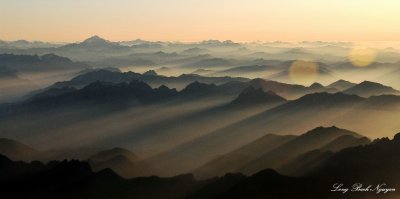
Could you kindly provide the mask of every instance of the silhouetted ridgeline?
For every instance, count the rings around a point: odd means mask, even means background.
[[[266,169],[247,177],[240,174],[228,174],[221,177],[216,177],[205,180],[197,180],[191,175],[181,175],[169,178],[149,177],[134,178],[129,180],[121,178],[109,169],[93,172],[88,163],[74,160],[70,161],[54,161],[44,164],[36,161],[31,163],[15,162],[4,156],[0,156],[0,187],[2,196],[11,196],[15,198],[142,198],[155,198],[178,199],[189,198],[193,199],[200,198],[279,198],[302,198],[306,199],[315,198],[394,198],[399,197],[399,191],[378,194],[374,191],[368,192],[349,192],[345,194],[331,191],[335,183],[342,183],[346,186],[350,186],[355,183],[362,183],[366,186],[371,185],[375,187],[380,184],[386,183],[382,188],[394,188],[398,190],[400,186],[400,162],[398,158],[398,152],[400,148],[400,133],[391,140],[384,138],[375,140],[370,144],[347,148],[334,153],[323,161],[320,165],[302,177],[290,177],[282,175],[270,169]],[[112,150],[101,154],[101,157],[107,157],[116,151]]]
[[[0,156],[0,173],[1,195],[16,198],[114,198],[183,198],[186,193],[192,191],[197,183],[191,175],[185,175],[169,178],[148,177],[146,178],[137,178],[130,180],[125,180],[117,175],[111,169],[106,169],[95,173],[91,171],[90,166],[86,163],[74,160],[70,161],[52,162],[45,164],[38,162],[27,163],[19,162],[13,162],[4,156]]]
[[[393,48],[375,49],[375,59],[366,67],[356,67],[348,60],[354,44],[345,42],[307,42],[291,43],[269,42],[240,43],[214,40],[190,43],[135,40],[115,42],[94,36],[81,42],[62,44],[23,41],[0,41],[0,138],[0,170],[0,198],[147,199],[237,199],[267,198],[276,199],[375,198],[400,199],[399,191],[387,193],[342,191],[356,183],[399,190],[400,182],[400,133],[392,139],[382,138],[371,141],[370,138],[390,136],[399,129],[400,108],[399,75],[400,51]],[[293,73],[297,65],[312,65],[312,82],[293,84],[302,74]],[[338,192],[331,191],[338,182],[344,189]]]
[[[111,148],[118,145],[127,148],[147,159],[150,164],[163,167],[154,169],[168,176],[191,172],[206,164],[219,156],[226,154],[257,140],[270,133],[277,135],[299,135],[321,124],[329,126],[335,125],[351,129],[369,137],[388,136],[398,125],[394,119],[400,112],[400,97],[393,95],[372,96],[368,98],[342,93],[317,93],[307,94],[295,100],[287,100],[271,90],[275,89],[284,93],[313,92],[313,88],[326,89],[318,85],[307,87],[257,79],[249,82],[230,82],[218,85],[193,82],[180,91],[163,86],[152,88],[147,83],[137,80],[128,82],[114,83],[97,81],[81,88],[66,87],[62,88],[50,88],[24,101],[0,106],[0,134],[4,137],[14,138],[29,143],[36,147],[43,146],[47,148],[94,146],[101,148]],[[300,174],[292,168],[282,169],[297,155],[287,154],[288,159],[279,163],[273,163],[270,167],[284,174]],[[363,140],[356,140],[343,138],[322,150],[331,149],[337,150],[355,143],[363,143]],[[253,174],[263,169],[265,165],[253,164],[229,171]],[[218,175],[225,174],[223,170],[217,171]],[[275,157],[268,155],[267,162]],[[319,161],[319,154],[313,153],[316,157]],[[317,147],[309,150],[320,149]],[[379,127],[380,131],[375,130]]]
[[[183,74],[177,77],[171,76],[167,76],[159,75],[153,72],[152,74],[146,73],[142,74],[133,72],[119,72],[107,70],[98,70],[90,72],[79,75],[68,81],[60,82],[55,83],[52,87],[62,88],[63,87],[70,87],[81,88],[91,83],[98,81],[113,83],[129,82],[133,80],[143,81],[152,86],[157,86],[164,85],[181,88],[191,83],[196,81],[209,84],[213,83],[217,84],[221,84],[226,83],[232,81],[248,81],[249,79],[245,78],[223,77],[209,77],[191,74]]]
[[[126,178],[131,178],[141,176],[149,176],[154,175],[158,172],[153,168],[153,166],[140,159],[140,158],[130,151],[122,148],[113,148],[113,149],[101,151],[93,155],[88,158],[88,162],[94,171],[100,171],[107,168],[111,168],[114,171],[120,176]]]
[[[348,147],[361,145],[370,143],[369,139],[354,132],[332,126],[327,128],[319,127],[298,136],[282,136],[269,134],[260,138],[253,142],[231,152],[221,156],[208,162],[194,171],[195,175],[200,178],[210,177],[223,174],[227,172],[241,172],[247,174],[254,174],[266,168],[272,168],[282,173],[293,176],[300,176],[305,172],[313,168],[325,159],[324,155],[332,153]],[[318,150],[318,156],[310,159],[310,153],[316,153]]]
[[[55,54],[51,53],[49,54],[45,54],[40,56],[38,55],[30,55],[8,54],[0,54],[0,68],[7,67],[17,72],[23,73],[30,72],[46,72],[66,70],[80,70],[89,67],[89,65],[82,63],[74,62],[68,58],[59,56]]]

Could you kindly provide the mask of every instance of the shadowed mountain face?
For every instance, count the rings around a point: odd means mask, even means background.
[[[176,77],[159,76],[155,71],[149,71],[143,74],[113,70],[92,70],[81,74],[69,81],[57,83],[50,87],[31,95],[24,101],[0,106],[0,135],[28,143],[35,147],[43,146],[47,149],[56,148],[91,146],[102,149],[120,146],[129,149],[143,159],[138,160],[154,166],[157,173],[164,176],[172,176],[184,172],[199,171],[199,176],[223,175],[225,167],[231,159],[236,160],[235,154],[214,165],[201,171],[201,167],[216,159],[248,145],[269,134],[282,135],[298,135],[317,126],[330,126],[335,125],[358,132],[369,137],[388,135],[398,128],[398,124],[393,118],[399,117],[400,103],[400,96],[390,95],[375,96],[367,98],[339,92],[336,88],[326,87],[316,82],[309,86],[295,85],[261,79],[248,80],[243,78],[221,77],[207,77],[195,75],[183,75]],[[285,174],[298,174],[298,170],[284,167],[303,154],[308,159],[318,159],[319,153],[306,153],[320,150],[323,158],[327,150],[337,151],[343,148],[367,142],[365,139],[355,140],[351,137],[344,137],[329,145],[309,147],[312,143],[297,150],[300,154],[288,155],[286,160],[268,156],[267,160],[272,159],[269,166]],[[136,163],[123,155],[116,155],[96,165],[96,170],[121,164],[119,174],[126,176],[142,176],[152,172],[123,173],[127,168],[136,167]],[[228,167],[226,171],[239,171],[252,174],[265,168],[264,163],[240,170],[262,156],[251,156],[238,168]],[[155,84],[163,82],[174,84],[190,82],[179,91],[163,86],[153,88],[149,82]],[[265,150],[262,155],[269,153]]]
[[[366,97],[382,95],[399,95],[400,93],[400,91],[398,91],[392,88],[378,83],[366,81],[345,90],[344,93],[359,95],[359,96]]]
[[[172,199],[183,198],[186,194],[194,189],[196,181],[191,175],[184,175],[171,178],[160,178],[156,177],[140,178],[125,180],[121,178],[109,169],[103,170],[95,173],[91,171],[90,167],[87,163],[81,162],[75,160],[58,162],[54,161],[47,164],[43,164],[39,162],[28,163],[18,162],[13,162],[5,157],[0,155],[0,184],[2,187],[2,194],[19,198],[82,198],[157,198],[167,198]]]
[[[204,178],[217,175],[221,175],[227,172],[239,172],[241,168],[253,161],[260,161],[258,159],[269,152],[274,150],[288,142],[298,138],[297,136],[284,136],[268,135],[249,144],[215,159],[207,163],[194,171],[195,177]],[[348,147],[363,145],[370,143],[369,138],[361,137],[357,138],[352,135],[343,135],[322,147],[315,150],[311,150],[301,154],[301,155],[292,154],[295,158],[282,166],[278,168],[281,172],[292,175],[301,175],[311,170],[323,160],[331,155],[332,153]],[[282,161],[282,159],[277,158],[275,161]],[[287,157],[283,156],[283,160],[287,160]]]
[[[264,154],[270,151],[283,144],[288,142],[297,136],[281,136],[270,134],[267,135],[233,151],[216,158],[208,162],[194,171],[195,176],[202,179],[222,175],[228,172],[235,172],[241,167],[258,158]]]
[[[382,96],[374,97],[366,99],[355,95],[350,95],[339,93],[332,94],[326,93],[316,93],[307,95],[296,100],[291,101],[275,108],[259,114],[242,122],[239,128],[243,128],[243,130],[252,126],[255,131],[262,128],[265,132],[268,128],[270,133],[284,132],[296,132],[301,125],[309,126],[303,130],[309,129],[322,123],[328,125],[340,125],[349,128],[355,128],[357,131],[364,132],[364,135],[374,135],[374,131],[356,124],[361,120],[373,122],[383,131],[387,126],[377,124],[384,120],[373,120],[368,117],[359,117],[359,113],[367,113],[384,118],[388,118],[387,122],[392,122],[390,115],[396,113],[387,109],[390,105],[393,110],[397,110],[399,97],[394,96],[390,97]],[[389,133],[397,128],[391,123],[393,129],[386,131]],[[278,120],[279,116],[284,117],[284,120]],[[362,122],[364,125],[369,126],[368,122]],[[386,105],[379,102],[388,102]],[[300,121],[298,118],[302,118]],[[236,131],[240,129],[236,128]]]
[[[0,103],[7,102],[12,102],[18,100],[23,96],[32,91],[53,83],[65,77],[70,77],[70,74],[89,67],[87,64],[74,62],[67,58],[58,56],[54,54],[34,55],[0,54]]]
[[[291,177],[282,175],[271,169],[265,169],[248,177],[241,174],[228,174],[221,177],[216,177],[205,180],[195,180],[192,175],[181,175],[169,178],[145,177],[126,179],[121,178],[109,169],[96,172],[91,171],[90,167],[86,162],[72,161],[53,161],[47,164],[36,162],[28,163],[12,161],[0,154],[0,183],[3,195],[11,194],[16,197],[45,198],[99,198],[107,198],[111,197],[116,199],[129,198],[205,199],[236,198],[240,199],[251,198],[305,198],[341,198],[345,197],[354,199],[375,198],[393,199],[398,197],[400,193],[389,191],[393,188],[397,190],[400,185],[398,169],[400,165],[397,156],[400,144],[398,134],[392,140],[385,138],[376,140],[369,144],[344,149],[340,151],[327,153],[319,162],[318,166],[302,177]],[[331,191],[338,182],[349,188],[355,183],[362,183],[364,188],[370,185],[372,190],[383,182],[386,183],[379,189],[366,192],[353,192]],[[304,137],[315,137],[317,132],[321,133],[322,128],[317,128],[305,134]],[[315,157],[315,152],[312,151],[302,156],[307,158],[306,162]],[[101,153],[107,155],[127,151],[118,149]],[[325,129],[325,134],[331,135],[335,128]],[[355,135],[352,131],[341,131],[346,134]]]
[[[245,146],[210,161],[195,171],[196,176],[203,177],[208,177],[223,174],[227,172],[242,172],[248,174],[253,174],[265,168],[272,168],[282,171],[289,170],[281,168],[289,167],[294,172],[285,172],[286,174],[297,175],[294,171],[298,169],[295,164],[295,163],[307,160],[306,159],[302,160],[297,158],[303,154],[314,150],[329,151],[337,151],[348,147],[366,144],[370,142],[368,138],[362,137],[356,133],[335,127],[331,127],[327,128],[319,127],[299,136],[287,136],[267,135]]]
[[[209,84],[201,83],[197,81],[196,81],[192,83],[191,83],[185,87],[182,91],[182,94],[185,95],[207,95],[211,93],[217,93],[218,88],[217,85],[213,84]]]
[[[152,167],[152,166],[142,161],[132,152],[125,149],[119,148],[113,148],[113,149],[102,151],[88,158],[88,162],[94,171],[100,171],[104,169],[109,168],[116,172],[120,176],[126,178],[131,178],[141,176],[149,176],[154,175],[157,173]]]
[[[3,114],[7,113],[14,113],[39,110],[63,109],[69,106],[95,106],[99,105],[107,107],[110,106],[133,106],[136,104],[147,105],[145,104],[164,103],[174,100],[180,100],[187,101],[194,100],[200,97],[208,98],[228,96],[228,98],[238,93],[243,85],[238,82],[240,86],[236,87],[235,83],[232,82],[218,86],[214,84],[209,84],[194,82],[186,86],[183,90],[179,92],[175,89],[171,89],[163,85],[154,89],[144,82],[135,80],[129,82],[115,83],[96,81],[82,88],[78,89],[71,87],[51,87],[36,94],[22,102],[10,105]],[[272,93],[268,93],[268,99],[264,98],[272,104],[283,103],[284,99]],[[261,90],[258,91],[263,93]]]
[[[217,198],[319,198],[370,198],[388,198],[393,199],[399,196],[397,190],[400,185],[397,175],[399,165],[398,158],[395,158],[399,145],[396,135],[392,141],[386,138],[376,140],[372,143],[361,146],[347,148],[335,153],[327,152],[322,154],[318,152],[312,151],[302,156],[304,158],[309,157],[298,164],[310,162],[315,164],[318,163],[319,167],[314,167],[306,176],[299,178],[287,177],[268,169],[259,172],[237,183],[228,189],[224,188],[219,194],[216,194],[212,186],[208,189],[203,189],[202,192],[213,191]],[[342,191],[331,192],[335,183],[343,183],[344,187],[351,189],[354,183],[362,183],[364,188],[370,185],[373,190],[383,182],[386,184],[381,189],[393,188],[397,191],[384,194],[382,189],[379,195],[376,190],[365,192],[348,192],[344,195]],[[197,193],[192,198],[204,198],[202,193]],[[313,160],[317,155],[319,159]],[[385,161],[388,164],[380,164]]]
[[[326,87],[333,88],[334,88],[338,90],[339,91],[343,91],[348,89],[354,86],[356,86],[356,84],[345,80],[339,80],[335,82],[334,82]]]
[[[147,84],[143,82],[135,80],[128,83],[116,83],[118,84],[103,82],[95,82],[88,85],[79,90],[71,87],[55,88],[51,88],[35,95],[30,99],[26,101],[25,105],[38,108],[60,107],[83,104],[91,105],[100,104],[104,104],[105,106],[120,105],[125,103],[129,103],[133,104],[137,102],[144,104],[154,102],[161,100],[166,100],[176,95],[177,91],[174,89],[170,89],[164,86],[160,86],[159,88],[153,89]]]
[[[348,104],[350,105],[359,102],[363,100],[363,98],[356,95],[350,95],[342,93],[336,93],[332,94],[324,92],[320,92],[322,93],[315,93],[306,95],[296,100],[294,100],[287,104],[285,106],[293,108],[296,107],[301,106],[305,107],[320,106],[328,107],[326,106],[338,106],[336,107],[344,106]]]
[[[179,88],[179,89],[185,87],[186,85],[196,81],[203,83],[209,84],[213,83],[216,84],[221,84],[226,83],[232,81],[249,81],[245,78],[218,77],[209,77],[201,76],[197,75],[185,74],[175,77],[170,77],[158,75],[153,73],[149,74],[148,72],[142,75],[142,74],[131,72],[127,72],[123,73],[106,70],[98,70],[92,72],[86,73],[78,76],[74,78],[69,81],[55,83],[52,87],[62,88],[63,87],[71,87],[80,88],[97,81],[115,83],[129,82],[135,80],[143,81],[154,87],[157,87],[161,85],[165,85],[170,87]]]
[[[164,84],[164,85],[177,88],[183,88],[190,83],[195,82],[220,85],[227,84],[232,81],[237,81],[243,84],[239,86],[243,89],[249,86],[253,86],[255,88],[260,88],[267,92],[267,91],[271,91],[286,98],[292,99],[316,92],[325,92],[332,93],[343,90],[353,84],[342,80],[325,87],[320,84],[315,83],[308,87],[297,85],[287,84],[274,81],[269,81],[261,79],[255,79],[251,81],[247,79],[243,78],[219,77],[207,77],[196,75],[183,75],[176,77],[170,77],[159,75],[154,72],[148,71],[142,75],[138,73],[128,72],[124,73],[107,70],[97,70],[95,71],[86,73],[78,76],[68,81],[62,82],[58,82],[51,87],[58,87],[56,88],[71,87],[80,88],[97,81],[114,83],[129,82],[133,80],[138,80],[143,81],[154,87],[157,87]],[[363,89],[374,94],[374,95],[387,94],[394,94],[394,92],[385,91],[384,86],[381,88],[370,87]],[[353,94],[351,90],[343,92]],[[225,92],[230,92],[227,87]],[[371,95],[361,95],[368,97]],[[362,84],[358,85],[364,87]],[[383,91],[379,91],[380,88]],[[372,84],[376,84],[371,82],[370,82]]]
[[[365,103],[363,105],[364,108],[374,109],[379,108],[377,109],[382,109],[388,111],[393,110],[391,111],[399,110],[400,106],[400,101],[399,103],[400,96],[394,95],[382,95],[380,96],[373,96],[367,99]]]
[[[241,92],[237,98],[231,102],[232,107],[233,106],[248,106],[260,104],[265,103],[269,103],[273,104],[284,103],[286,100],[278,95],[271,91],[267,92],[264,92],[261,88],[259,89],[255,89],[254,87],[250,86]]]
[[[344,135],[335,139],[331,142],[320,148],[306,152],[300,155],[295,158],[290,160],[279,168],[280,172],[287,174],[291,176],[303,176],[307,173],[314,170],[316,168],[326,160],[331,157],[333,153],[349,147],[359,146],[368,144],[372,141],[365,137],[355,137],[351,135]]]
[[[26,161],[28,162],[37,160],[46,162],[52,160],[75,159],[86,159],[94,154],[98,153],[102,149],[94,148],[59,148],[47,150],[38,150],[32,147],[14,140],[5,138],[0,138],[0,154],[6,155],[6,156],[14,161]]]
[[[4,54],[0,54],[0,68],[6,66],[12,69],[21,73],[36,72],[47,72],[61,70],[81,70],[85,68],[90,67],[88,65],[81,63],[74,62],[69,59],[65,57],[58,56],[55,54],[46,54],[41,56],[35,55],[24,55]]]
[[[177,143],[189,140],[225,125],[230,124],[255,113],[262,111],[271,107],[269,103],[254,107],[246,107],[235,109],[226,106],[232,98],[224,95],[232,96],[239,91],[235,82],[218,86],[198,83],[193,83],[181,92],[162,86],[154,90],[143,82],[133,81],[129,83],[114,84],[101,82],[93,83],[81,89],[69,88],[52,88],[37,94],[24,102],[6,105],[2,109],[1,132],[15,139],[21,139],[31,143],[32,139],[41,142],[46,146],[54,145],[45,149],[57,147],[54,140],[66,143],[61,147],[77,147],[77,143],[83,143],[82,136],[89,142],[96,140],[101,141],[94,148],[111,148],[117,143],[123,143],[122,146],[134,151],[158,151],[172,146]],[[46,124],[39,122],[23,122],[26,126],[14,126],[28,118],[34,118],[38,120],[46,119]],[[210,122],[215,124],[199,128],[194,127]],[[48,142],[42,139],[45,134],[50,136]],[[98,128],[102,124],[113,124],[105,128]],[[228,89],[226,94],[225,88],[233,88],[234,92]],[[76,140],[67,144],[66,140]],[[42,144],[34,144],[34,146],[42,146]],[[48,119],[48,114],[54,115]],[[72,132],[70,128],[77,128]],[[218,96],[222,96],[222,101]]]
[[[35,160],[35,158],[37,158],[39,152],[36,150],[22,143],[9,139],[4,138],[0,138],[0,154],[7,155],[5,156],[9,157],[14,160],[19,161],[17,160],[22,160],[26,161]]]
[[[270,81],[261,79],[255,79],[249,82],[249,84],[255,88],[260,88],[264,90],[265,91],[271,91],[277,94],[286,98],[293,99],[309,94],[319,92],[337,92],[337,90],[333,88],[326,88],[319,84],[314,84],[309,87],[298,85],[287,84],[274,81]]]
[[[155,76],[159,75],[155,72],[157,71],[152,70],[148,70],[150,71],[145,71],[147,72],[143,73],[143,75]]]
[[[176,77],[168,77],[159,75],[152,73],[149,76],[149,73],[142,74],[130,72],[123,73],[106,70],[99,70],[80,75],[68,81],[55,83],[52,87],[62,88],[63,87],[71,87],[80,88],[94,82],[98,81],[115,83],[128,82],[134,80],[138,80],[143,81],[152,86],[159,86],[162,84],[177,88],[183,88],[188,84],[195,82],[220,85],[228,84],[231,82],[236,82],[241,83],[240,88],[243,89],[249,86],[253,86],[255,88],[260,88],[266,92],[271,91],[288,98],[296,98],[308,94],[316,92],[336,92],[336,88],[327,88],[319,84],[314,84],[309,87],[298,85],[294,85],[260,79],[256,79],[246,83],[244,83],[250,80],[243,78],[219,77],[207,77],[196,75],[183,75]],[[225,92],[229,92],[233,88],[225,88]]]
[[[363,145],[370,143],[370,141],[368,138],[364,137],[355,137],[351,135],[342,135],[326,145],[319,150],[325,151],[329,151],[336,152],[341,150],[342,149],[349,147]]]
[[[219,156],[228,153],[248,144],[270,133],[279,135],[290,134],[297,135],[316,126],[337,124],[372,137],[378,126],[386,134],[399,126],[394,120],[377,120],[365,122],[365,117],[355,117],[361,114],[368,116],[377,114],[381,117],[394,117],[398,114],[392,111],[399,108],[400,98],[393,96],[381,96],[366,98],[340,93],[320,93],[310,94],[295,100],[275,104],[267,102],[250,106],[234,107],[228,105],[237,96],[253,100],[256,98],[236,95],[246,83],[240,82],[233,82],[217,85],[194,82],[180,92],[164,87],[153,89],[143,82],[133,81],[129,83],[115,84],[96,82],[81,89],[69,88],[59,89],[55,88],[42,92],[24,103],[5,106],[0,126],[3,136],[31,143],[36,147],[48,142],[54,148],[57,140],[65,142],[62,146],[81,147],[84,142],[99,148],[111,148],[118,144],[133,151],[152,165],[167,165],[155,169],[166,175],[176,175],[182,171],[191,172]],[[47,123],[38,122],[29,122],[27,118],[35,118],[35,121],[46,119]],[[210,97],[220,97],[224,100],[213,102]],[[264,95],[261,90],[254,89],[255,93]],[[99,124],[112,124],[100,129]],[[210,100],[210,105],[198,106]],[[48,119],[46,113],[56,114]],[[161,171],[173,167],[173,171]],[[311,87],[321,87],[316,84]],[[273,93],[265,93],[269,96]]]
[[[400,51],[396,48],[371,47],[375,58],[366,67],[356,67],[352,55],[356,44],[349,42],[257,42],[241,43],[213,40],[192,43],[135,40],[114,42],[95,36],[80,42],[63,44],[21,41],[0,41],[0,97],[0,138],[0,176],[0,198],[59,198],[156,199],[281,198],[327,199],[334,198],[373,198],[400,199],[400,162],[398,157],[400,134],[393,139],[383,138],[369,141],[378,137],[390,136],[399,130],[400,107],[399,76]],[[397,189],[395,193],[377,194],[373,191],[347,194],[330,191],[336,182],[349,187],[356,183],[375,186],[380,182]]]
[[[311,176],[315,175],[322,176],[329,176],[331,177],[337,174],[342,174],[343,180],[347,181],[347,175],[349,179],[353,178],[358,179],[361,181],[383,181],[388,183],[398,183],[399,176],[400,174],[398,170],[400,162],[396,157],[396,153],[400,146],[399,134],[397,134],[391,141],[387,138],[376,139],[371,144],[355,147],[345,149],[336,153],[316,169],[307,174]],[[387,162],[387,164],[383,164],[381,163]],[[375,172],[370,172],[372,170]]]

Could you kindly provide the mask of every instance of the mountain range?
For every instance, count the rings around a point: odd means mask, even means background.
[[[88,163],[74,160],[68,161],[53,161],[46,164],[37,161],[30,163],[12,161],[5,156],[1,155],[0,160],[1,175],[0,182],[3,194],[11,194],[16,197],[49,198],[57,197],[62,198],[106,198],[110,196],[117,198],[162,198],[181,199],[186,198],[190,199],[203,198],[291,198],[340,198],[344,196],[342,191],[335,192],[331,191],[335,183],[340,182],[345,186],[360,180],[373,186],[383,180],[385,184],[382,189],[386,194],[377,191],[365,192],[345,193],[347,197],[356,199],[372,197],[389,198],[396,198],[399,194],[392,191],[400,185],[397,170],[399,163],[395,158],[399,147],[399,136],[395,135],[392,140],[385,138],[377,139],[368,144],[346,148],[337,152],[333,152],[329,157],[320,162],[319,166],[301,177],[289,177],[270,169],[265,169],[250,176],[246,176],[239,173],[234,174],[230,173],[220,177],[216,177],[203,180],[197,180],[190,174],[176,176],[168,178],[150,177],[144,177],[128,179],[123,179],[109,169],[93,172]],[[322,129],[318,128],[305,134],[306,137],[311,136]],[[389,163],[387,164],[376,164],[376,161]],[[375,172],[370,172],[372,168]]]
[[[208,40],[208,41],[187,43],[177,42],[143,41],[139,39],[131,41],[121,41],[113,42],[95,35],[80,42],[61,44],[50,44],[43,42],[18,41],[14,42],[1,42],[0,47],[3,53],[16,54],[37,55],[54,54],[65,57],[75,61],[82,62],[98,67],[145,67],[153,69],[165,66],[188,70],[206,68],[219,68],[217,72],[218,76],[232,75],[250,78],[259,77],[270,77],[277,81],[286,81],[286,83],[293,83],[287,76],[287,70],[295,60],[314,60],[320,68],[321,77],[318,81],[325,83],[330,82],[332,75],[342,79],[341,72],[358,71],[359,76],[364,73],[358,68],[353,66],[348,60],[348,53],[352,46],[344,43],[317,42],[301,43],[295,43],[284,45],[278,42],[266,43],[240,43],[229,41]],[[365,69],[377,72],[375,77],[379,77],[381,71],[392,72],[388,69],[397,69],[396,62],[400,62],[398,49],[373,49],[377,52],[375,62]]]
[[[23,102],[0,105],[0,129],[3,137],[9,137],[32,143],[37,146],[50,142],[49,147],[54,147],[58,143],[50,141],[62,139],[65,147],[70,146],[77,147],[90,143],[99,148],[112,148],[117,142],[122,147],[135,151],[150,164],[161,162],[168,167],[154,169],[167,175],[173,175],[182,170],[189,172],[214,159],[217,154],[224,154],[246,145],[268,134],[285,135],[289,134],[298,135],[316,126],[327,126],[336,125],[355,130],[369,137],[374,137],[377,130],[384,136],[398,129],[398,124],[392,120],[377,120],[373,118],[393,118],[398,116],[400,97],[395,95],[379,95],[379,89],[372,89],[377,95],[368,98],[342,93],[335,88],[329,88],[317,83],[308,87],[258,79],[247,81],[238,81],[227,78],[226,83],[212,84],[197,82],[190,83],[180,91],[163,86],[154,89],[148,84],[137,79],[170,79],[150,70],[147,74],[127,73],[105,70],[96,70],[79,75],[70,81],[57,83],[29,97]],[[114,125],[98,130],[98,124],[112,121]],[[193,77],[209,81],[222,79],[197,76]],[[161,141],[164,143],[156,147],[148,147]],[[182,160],[189,160],[187,165],[182,164]],[[52,114],[53,118],[48,118],[46,114]],[[83,135],[87,140],[79,139]],[[164,168],[176,168],[170,171]],[[44,120],[48,123],[36,122]],[[36,120],[28,121],[30,117]],[[210,124],[205,128],[204,123]]]
[[[248,79],[244,78],[218,77],[209,77],[197,75],[189,74],[183,74],[177,77],[171,76],[167,76],[157,75],[157,73],[151,73],[153,74],[145,73],[143,74],[131,72],[119,72],[107,70],[95,70],[97,71],[90,72],[83,74],[79,75],[68,81],[58,82],[51,86],[60,88],[65,87],[73,87],[80,88],[96,81],[108,82],[113,83],[117,83],[128,82],[134,80],[138,80],[143,81],[147,83],[152,86],[159,86],[164,85],[179,89],[193,82],[197,81],[203,83],[209,83],[221,84],[226,83],[230,81],[248,81]]]
[[[126,178],[131,178],[141,176],[149,176],[154,175],[157,173],[152,167],[152,166],[140,160],[140,158],[130,151],[122,148],[115,148],[107,150],[98,152],[99,153],[93,155],[89,157],[88,162],[91,167],[94,171],[100,171],[109,168],[116,172],[120,176]]]
[[[38,55],[28,55],[6,54],[0,54],[0,68],[7,67],[11,69],[20,73],[39,72],[47,72],[65,70],[81,70],[85,68],[90,67],[86,64],[77,62],[74,62],[68,58],[59,56],[55,54],[45,54],[40,56]]]
[[[391,87],[385,86],[381,84],[373,82],[368,81],[364,81],[359,84],[349,88],[343,91],[345,93],[358,95],[363,97],[367,97],[381,95],[399,95],[400,93],[400,91],[398,91],[394,89]]]
[[[259,42],[239,43],[231,41],[173,42],[136,40],[126,41],[110,41],[96,35],[85,40],[73,43],[54,44],[24,41],[0,41],[0,152],[0,193],[6,197],[21,198],[167,198],[175,199],[222,198],[372,198],[376,196],[387,199],[398,198],[398,193],[377,194],[373,192],[357,193],[330,192],[336,182],[346,187],[358,182],[375,186],[380,182],[397,189],[400,184],[398,170],[400,164],[396,157],[400,141],[399,133],[389,140],[400,127],[396,118],[400,118],[400,94],[397,77],[400,51],[393,49],[374,48],[375,58],[367,67],[356,67],[348,58],[354,44],[350,42]],[[310,74],[295,71],[299,64],[313,66],[312,81],[305,82],[297,81]]]
[[[244,78],[218,77],[209,77],[197,75],[183,75],[176,77],[170,76],[170,77],[159,75],[154,71],[150,74],[151,71],[141,74],[132,72],[122,72],[106,70],[97,70],[79,75],[68,81],[60,82],[55,83],[52,87],[56,87],[60,88],[65,87],[71,87],[80,88],[94,82],[98,81],[115,83],[128,82],[132,80],[138,80],[143,81],[154,87],[164,85],[177,88],[183,88],[184,86],[196,81],[209,84],[212,83],[219,85],[233,81],[237,81],[242,82],[242,85],[236,85],[243,89],[249,86],[249,85],[255,88],[261,88],[265,91],[272,91],[286,98],[292,99],[316,92],[327,92],[332,93],[340,91],[350,94],[357,94],[361,96],[368,97],[375,95],[391,94],[397,95],[398,91],[384,85],[378,83],[365,81],[359,84],[356,84],[340,80],[325,87],[321,84],[315,83],[306,88],[306,86],[289,84],[268,80],[260,79],[260,78],[251,80]]]

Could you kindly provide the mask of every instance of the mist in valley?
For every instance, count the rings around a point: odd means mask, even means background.
[[[151,176],[170,178],[186,173],[193,173],[195,179],[202,180],[224,175],[229,172],[255,175],[267,168],[275,170],[284,175],[300,177],[308,176],[322,168],[343,149],[367,145],[374,146],[376,139],[384,137],[392,138],[400,128],[400,97],[398,72],[400,68],[400,49],[392,48],[396,43],[371,43],[362,45],[354,42],[257,42],[241,43],[213,40],[198,42],[156,42],[140,40],[114,42],[95,36],[81,42],[38,47],[45,44],[37,43],[22,47],[8,41],[6,46],[0,46],[0,152],[13,160],[49,162],[53,160],[76,159],[86,162],[94,172],[103,172],[109,168],[124,179]]]

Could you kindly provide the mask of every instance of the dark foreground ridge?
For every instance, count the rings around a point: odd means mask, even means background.
[[[130,179],[123,179],[109,169],[105,169],[98,172],[93,172],[88,163],[75,160],[67,161],[52,161],[46,164],[36,161],[29,163],[12,161],[5,156],[0,155],[0,184],[2,197],[23,198],[106,198],[144,198],[148,199],[155,198],[175,199],[188,198],[192,199],[203,198],[300,198],[308,199],[317,198],[398,198],[400,194],[398,191],[400,184],[400,161],[397,156],[400,149],[400,134],[397,134],[392,140],[385,138],[375,140],[370,144],[347,148],[335,153],[313,170],[302,177],[291,177],[282,175],[271,169],[266,169],[250,176],[246,176],[239,173],[226,175],[205,180],[197,180],[190,174],[181,175],[167,178],[155,177],[142,177]],[[372,185],[371,191],[364,192],[340,191],[335,192],[331,191],[336,183],[342,183],[344,188],[350,187],[355,183],[362,183],[364,187]],[[379,189],[372,190],[381,185],[381,192],[377,193]]]

